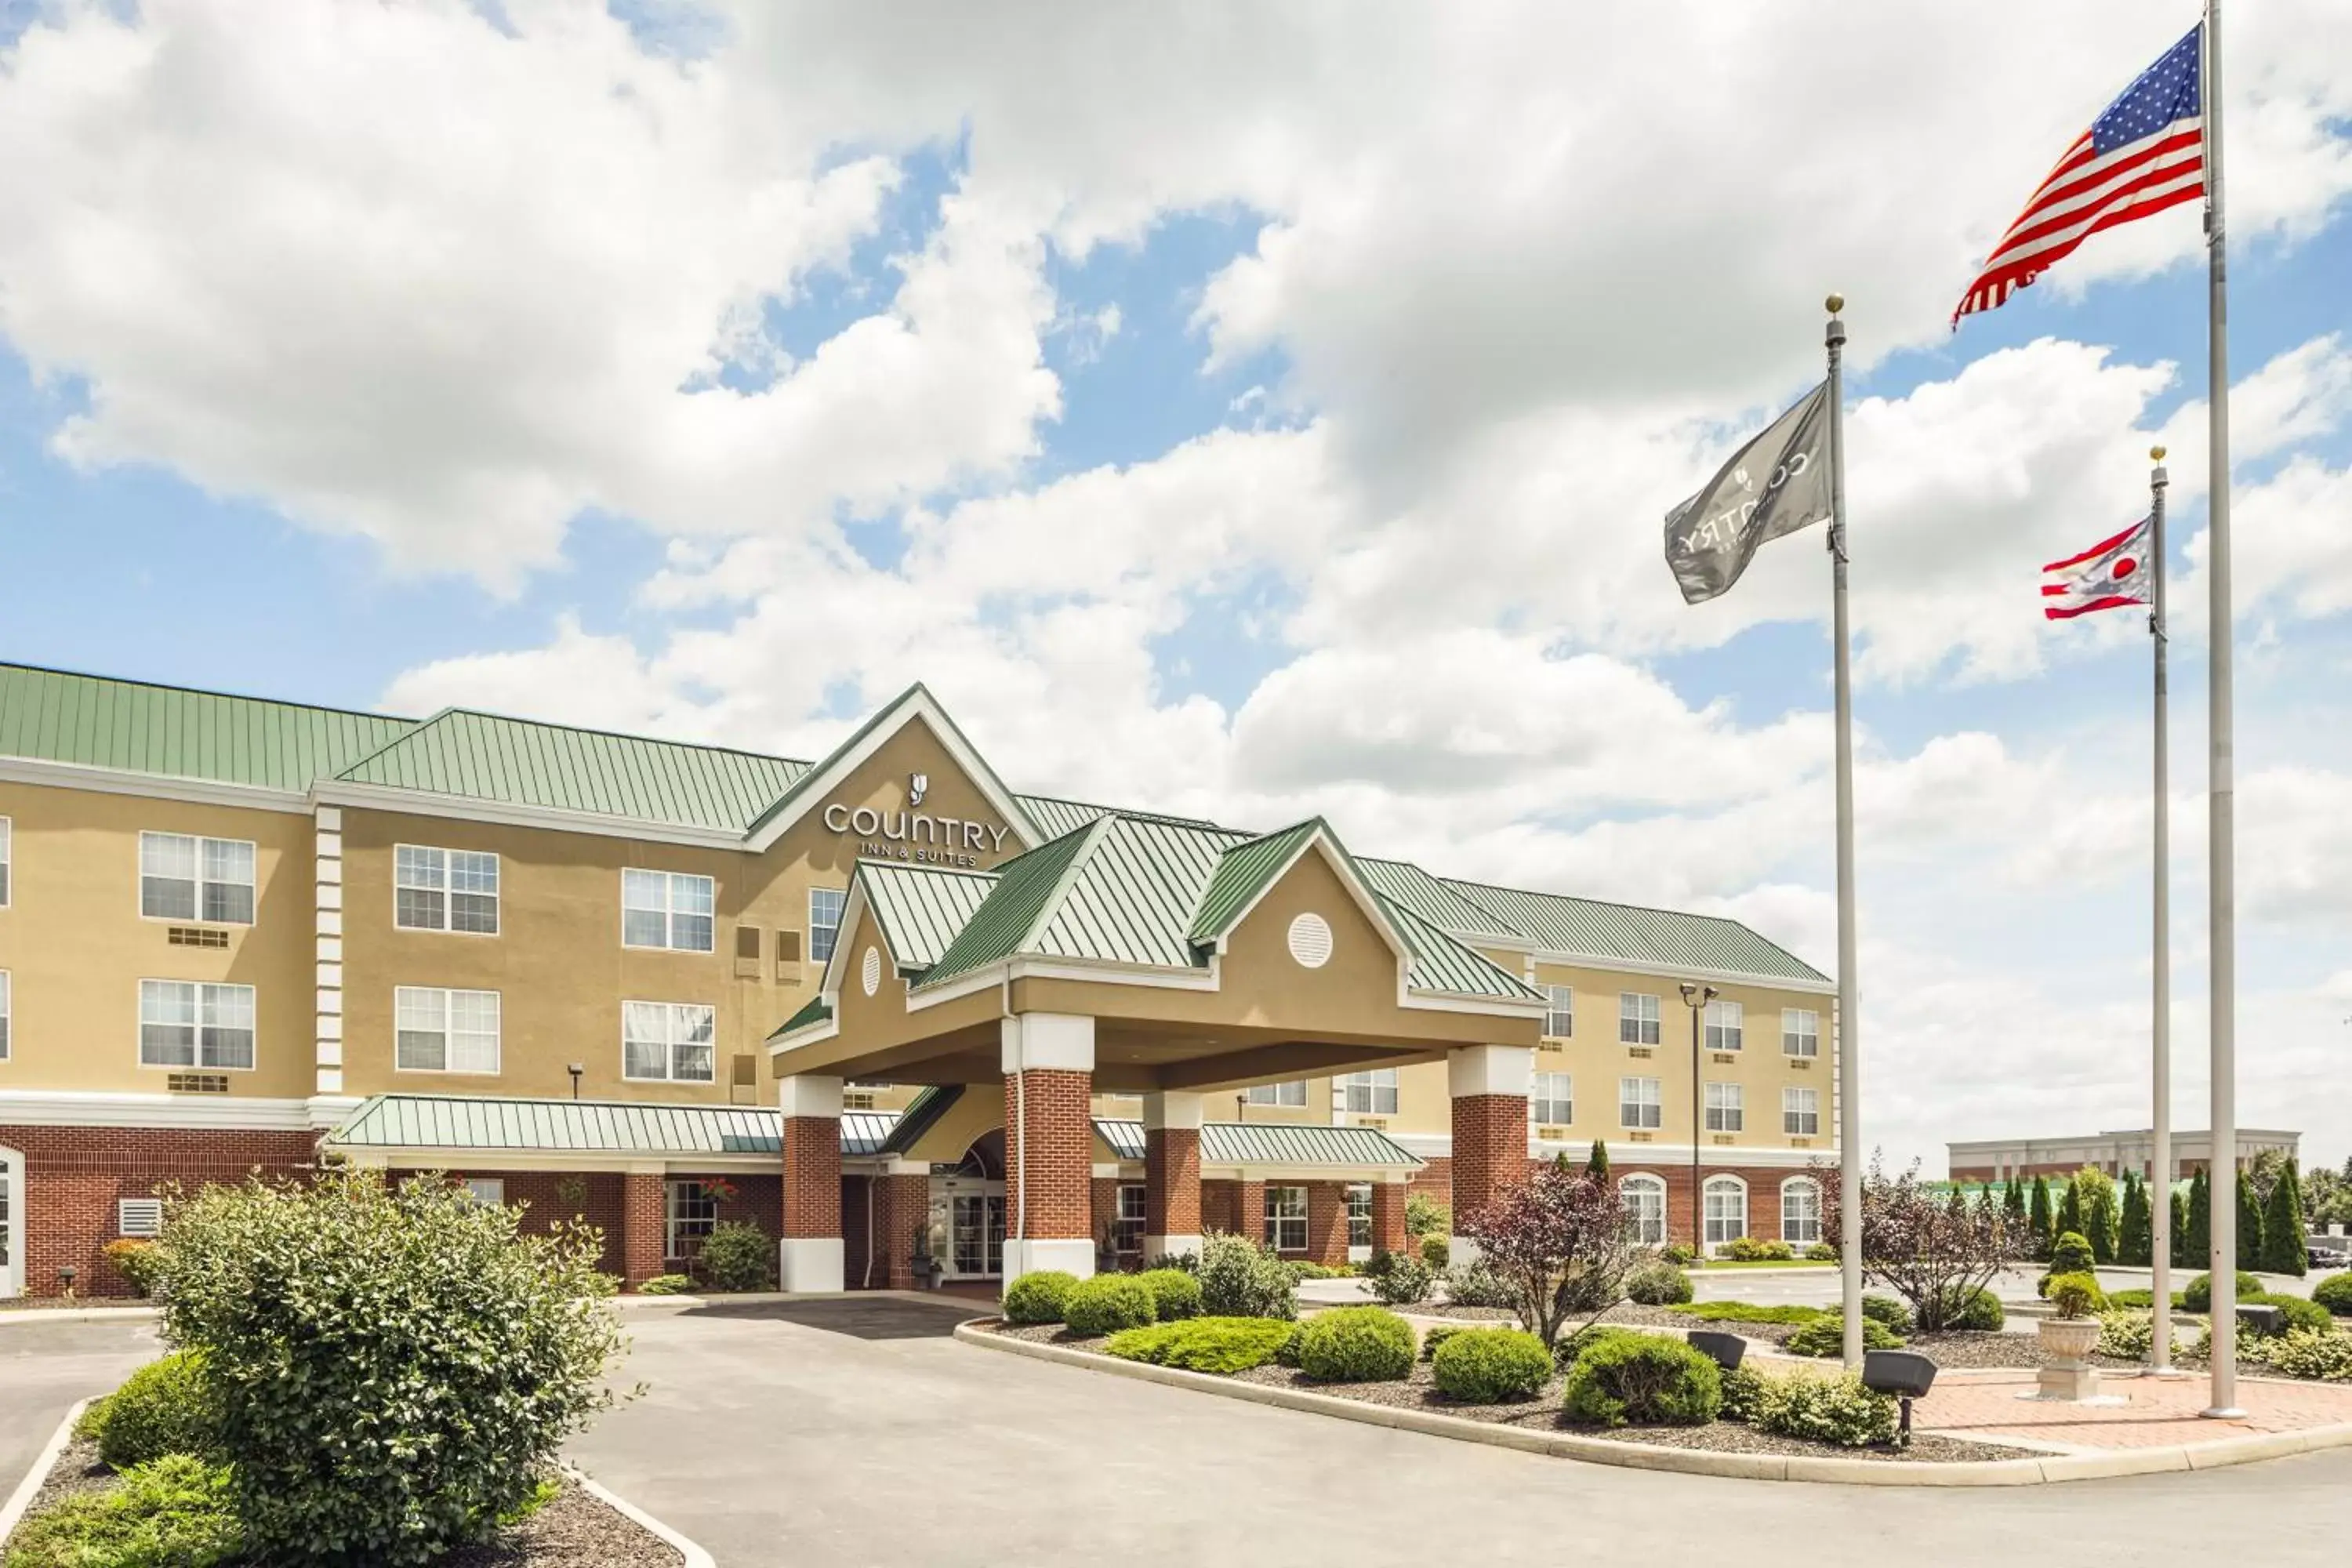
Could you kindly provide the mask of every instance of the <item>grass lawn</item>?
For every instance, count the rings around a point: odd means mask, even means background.
[[[1735,1301],[1703,1301],[1670,1305],[1666,1310],[1711,1321],[1728,1321],[1782,1324],[1803,1323],[1826,1315],[1823,1309],[1796,1305],[1770,1305]]]
[[[1727,1259],[1717,1259],[1691,1266],[1695,1271],[1706,1272],[1754,1269],[1812,1268],[1832,1269],[1840,1267],[1836,1261],[1797,1259],[1740,1261]]]

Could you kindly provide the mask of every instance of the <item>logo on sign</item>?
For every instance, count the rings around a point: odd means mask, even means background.
[[[920,806],[928,792],[929,781],[927,773],[919,772],[910,775],[908,796],[909,807]]]

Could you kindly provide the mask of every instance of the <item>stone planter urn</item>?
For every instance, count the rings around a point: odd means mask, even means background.
[[[2037,1330],[2040,1345],[2050,1362],[2038,1371],[2038,1397],[2078,1401],[2098,1397],[2099,1372],[2086,1360],[2098,1344],[2101,1325],[2096,1318],[2053,1319],[2041,1321]]]

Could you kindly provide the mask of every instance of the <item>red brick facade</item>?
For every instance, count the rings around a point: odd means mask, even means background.
[[[1402,1250],[1406,1247],[1405,1206],[1409,1187],[1402,1184],[1381,1183],[1374,1185],[1372,1191],[1372,1245],[1376,1250],[1394,1252]]]
[[[1737,1176],[1747,1184],[1746,1235],[1759,1240],[1780,1239],[1782,1227],[1781,1184],[1793,1178],[1810,1178],[1826,1184],[1837,1180],[1833,1166],[1817,1170],[1782,1166],[1751,1166],[1708,1162],[1701,1167],[1701,1182],[1720,1175]],[[1657,1176],[1665,1185],[1667,1238],[1694,1246],[1699,1234],[1691,1169],[1687,1163],[1658,1165],[1622,1162],[1612,1158],[1612,1178],[1618,1183],[1635,1173]],[[1474,1210],[1462,1205],[1448,1187],[1423,1181],[1426,1171],[1416,1175],[1411,1190],[1426,1191],[1454,1205],[1456,1222]],[[1381,1190],[1375,1189],[1376,1229]],[[1449,1163],[1442,1160],[1432,1161],[1429,1169],[1442,1168]],[[1525,1166],[1530,1170],[1542,1162],[1528,1160]]]
[[[783,1119],[781,1134],[782,1174],[781,1206],[782,1235],[787,1237],[839,1237],[843,1236],[842,1171],[838,1117],[793,1117]]]
[[[1460,1096],[1452,1099],[1452,1154],[1450,1173],[1456,1230],[1464,1219],[1490,1205],[1507,1186],[1523,1180],[1528,1169],[1528,1099],[1520,1095],[1482,1094]]]
[[[877,1258],[871,1277],[877,1289],[913,1289],[917,1283],[913,1273],[914,1237],[917,1227],[928,1226],[929,1212],[929,1178],[926,1173],[877,1175],[869,1183],[877,1194],[876,1229]]]
[[[666,1193],[665,1178],[658,1173],[628,1173],[622,1178],[622,1271],[625,1287],[633,1289],[646,1280],[666,1272],[663,1259]]]
[[[1188,1236],[1203,1234],[1202,1198],[1200,1173],[1200,1134],[1197,1129],[1152,1128],[1145,1132],[1145,1232],[1151,1236]]]
[[[1025,1213],[1026,1237],[1032,1239],[1093,1238],[1091,1072],[1060,1068],[1036,1068],[1005,1078],[1004,1096],[1008,1113],[1006,1160],[1008,1235],[1018,1222],[1013,1217]],[[1025,1179],[1025,1201],[1018,1186]]]

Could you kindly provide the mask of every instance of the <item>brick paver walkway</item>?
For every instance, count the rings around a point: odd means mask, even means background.
[[[2208,1382],[2201,1374],[2169,1381],[2109,1373],[2103,1380],[2102,1394],[2122,1396],[2121,1405],[2086,1405],[2020,1399],[2036,1384],[2030,1372],[1949,1371],[1939,1375],[1930,1394],[1914,1406],[1917,1427],[1990,1441],[2020,1440],[2031,1446],[2074,1450],[2172,1447],[2352,1423],[2352,1386],[2240,1377],[2237,1393],[2246,1416],[2236,1420],[2204,1419],[2198,1413],[2210,1403]]]

